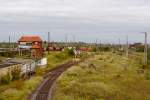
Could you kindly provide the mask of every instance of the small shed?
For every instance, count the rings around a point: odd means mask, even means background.
[[[8,62],[12,62],[16,63],[14,62],[21,64],[21,72],[22,74],[30,72],[34,72],[35,70],[36,64],[34,60],[30,59],[13,59]]]

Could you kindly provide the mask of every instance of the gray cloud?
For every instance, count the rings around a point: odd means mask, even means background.
[[[107,37],[113,37],[114,33],[118,34],[118,38],[123,38],[122,32],[130,35],[131,33],[137,33],[145,31],[150,32],[150,1],[148,0],[92,0],[0,0],[0,34],[4,33],[8,33],[3,35],[3,39],[7,39],[6,38],[9,33],[19,34],[22,33],[31,33],[29,34],[39,33],[44,39],[47,35],[43,34],[50,30],[53,34],[53,36],[56,40],[60,40],[64,39],[63,34],[71,34],[69,35],[75,34],[80,37],[77,38],[85,41],[87,36],[88,40],[94,41],[94,39],[98,37],[98,38],[102,39],[102,37],[107,39],[103,39],[106,41],[111,40]],[[138,41],[138,39],[141,41],[140,35],[134,35],[138,37],[132,41]],[[18,37],[14,38],[15,41]],[[85,38],[85,34],[89,34],[86,36]],[[20,35],[15,35],[18,36]]]

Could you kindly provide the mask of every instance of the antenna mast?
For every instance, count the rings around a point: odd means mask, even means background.
[[[144,45],[145,43],[144,54],[144,64],[147,65],[147,32],[145,32],[145,41]]]

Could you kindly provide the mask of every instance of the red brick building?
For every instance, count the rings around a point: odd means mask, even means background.
[[[39,36],[34,35],[32,36],[23,36],[18,40],[19,48],[22,49],[27,49],[31,50],[31,57],[34,58],[41,58],[43,55],[42,40]]]

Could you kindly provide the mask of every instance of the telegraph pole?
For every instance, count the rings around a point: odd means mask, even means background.
[[[11,38],[9,34],[9,50],[10,48],[10,40],[11,42],[10,38]]]
[[[118,39],[119,45],[119,51],[121,48],[120,38]]]
[[[126,37],[126,57],[128,57],[128,51],[129,53],[128,49],[129,45],[128,47],[128,34]]]
[[[49,55],[49,51],[50,41],[50,32],[48,32],[48,53]]]
[[[144,54],[144,64],[147,65],[147,32],[145,32],[145,41],[144,45],[145,43]]]
[[[100,48],[102,47],[101,40],[99,40],[99,51],[100,53],[102,49]]]

